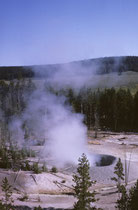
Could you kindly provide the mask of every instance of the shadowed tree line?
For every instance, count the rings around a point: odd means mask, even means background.
[[[11,82],[0,81],[0,139],[4,142],[8,139],[10,140],[9,124],[13,118],[14,116],[15,118],[21,116],[25,108],[30,95],[34,89],[35,88],[34,85],[30,79],[23,80],[22,78],[22,80],[10,81]],[[22,129],[25,129],[25,124],[23,126],[24,128]]]
[[[138,131],[138,108],[137,110],[138,104],[138,90],[135,95],[132,95],[129,89],[125,90],[120,88],[121,89],[116,90],[113,88],[110,89],[98,90],[94,92],[92,89],[83,90],[77,95],[75,95],[71,89],[69,90],[67,96],[68,94],[69,103],[71,103],[73,107],[75,112],[84,114],[84,121],[88,128],[94,128],[96,124],[99,128],[103,130],[120,131]]]
[[[133,131],[138,132],[138,90],[133,96],[129,89],[121,89],[121,88],[117,90],[113,88],[109,89],[105,89],[99,90],[94,91],[94,90],[90,88],[88,89],[81,89],[77,94],[71,89],[66,90],[55,93],[52,89],[53,93],[67,96],[68,103],[73,107],[73,112],[80,113],[84,114],[84,123],[87,125],[88,129],[97,127],[103,130],[120,131],[128,131],[126,132]],[[30,96],[36,88],[36,85],[29,79],[22,79],[21,80],[17,80],[6,82],[4,81],[0,81],[0,108],[1,112],[0,113],[0,117],[1,139],[6,138],[8,134],[7,135],[8,124],[13,117],[20,117],[25,109]],[[27,125],[24,125],[25,130]]]

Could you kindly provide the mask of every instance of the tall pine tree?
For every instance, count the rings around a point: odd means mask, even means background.
[[[92,185],[93,181],[92,183],[89,173],[90,165],[88,160],[85,154],[82,154],[82,157],[78,159],[79,164],[78,162],[77,174],[73,176],[73,180],[75,183],[74,189],[75,193],[75,197],[77,198],[77,201],[74,206],[74,210],[95,210],[98,209],[94,206],[95,207],[91,207],[91,203],[96,201],[95,194],[95,192],[90,192],[89,189]]]

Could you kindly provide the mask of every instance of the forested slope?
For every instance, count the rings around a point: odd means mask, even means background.
[[[95,73],[100,74],[106,74],[114,72],[117,72],[118,74],[122,74],[120,73],[128,71],[138,72],[138,56],[124,56],[120,57],[112,57],[92,59],[85,60],[69,63],[73,65],[78,64],[85,68],[89,68],[93,73],[93,68],[96,66],[98,66]],[[52,64],[50,65],[30,66],[9,66],[5,67],[1,66],[0,69],[0,79],[3,80],[8,80],[24,78],[31,78],[34,76],[34,72],[32,69],[32,68],[36,68],[40,69],[40,75],[37,71],[37,77],[41,77],[41,69],[43,70],[43,74],[45,71],[45,77],[47,74],[47,72],[51,71],[55,71],[62,67],[64,65],[62,64]],[[65,68],[67,64],[64,64]]]
[[[72,88],[63,89],[57,90],[51,89],[47,90],[57,95],[62,95],[66,96],[66,103],[70,103],[73,108],[73,111],[84,114],[84,122],[89,129],[94,127],[100,128],[104,130],[121,131],[134,131],[138,132],[138,113],[137,109],[138,105],[138,92],[137,88],[138,80],[138,57],[134,57],[129,57],[105,58],[87,60],[79,62],[79,65],[84,66],[93,69],[93,66],[100,64],[96,70],[96,78],[99,74],[100,79],[98,83],[97,88],[89,87],[84,87],[80,88],[77,92]],[[26,107],[29,98],[32,93],[38,88],[38,83],[35,81],[41,79],[40,80],[47,77],[50,71],[55,71],[63,66],[59,64],[57,65],[53,65],[22,67],[0,67],[0,116],[1,114],[0,122],[0,126],[1,130],[0,134],[2,139],[5,139],[8,134],[8,125],[13,117],[20,117],[24,111]],[[24,122],[23,127],[27,136],[31,135],[31,131],[28,130],[26,122]],[[113,83],[114,76],[114,72],[116,72],[120,79],[118,83]],[[133,93],[130,91],[133,86],[136,87],[135,91]],[[107,78],[110,82],[111,86],[106,86],[107,84]],[[34,69],[36,68],[41,70],[39,75],[39,71],[35,72]],[[44,75],[40,74],[42,69],[43,74]],[[47,89],[47,80],[45,83]]]

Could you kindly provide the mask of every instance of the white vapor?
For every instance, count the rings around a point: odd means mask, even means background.
[[[48,156],[55,160],[57,165],[63,165],[66,163],[76,163],[79,157],[84,153],[87,155],[91,163],[93,164],[94,160],[90,160],[88,152],[86,148],[87,136],[87,129],[83,122],[83,115],[79,114],[73,112],[72,108],[66,101],[67,99],[63,96],[55,95],[47,90],[51,88],[57,91],[63,89],[71,88],[77,92],[82,88],[89,87],[94,87],[101,82],[101,76],[95,75],[95,73],[100,66],[95,64],[93,66],[89,66],[85,67],[76,63],[64,65],[58,69],[52,70],[39,69],[39,67],[33,68],[34,72],[40,74],[44,75],[44,78],[38,79],[39,78],[34,78],[36,89],[30,96],[27,102],[27,106],[20,119],[13,119],[10,128],[13,132],[16,126],[15,137],[21,142],[25,142],[24,138],[24,134],[22,130],[23,124],[25,122],[30,135],[32,139],[36,138],[36,139],[44,141],[44,148],[41,154],[42,157],[46,157]]]
[[[42,157],[46,157],[48,156],[53,158],[56,162],[56,164],[60,165],[71,162],[76,162],[83,152],[87,152],[86,148],[87,132],[86,126],[83,123],[83,116],[79,114],[73,113],[71,107],[65,103],[66,99],[62,96],[57,96],[43,90],[36,90],[31,96],[29,102],[28,100],[28,105],[23,115],[23,118],[27,123],[28,128],[30,129],[36,138],[40,139],[45,140],[44,148],[41,154]]]

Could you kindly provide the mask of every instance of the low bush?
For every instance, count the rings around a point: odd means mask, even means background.
[[[56,167],[54,165],[51,169],[52,174],[53,173],[57,173],[58,171]]]

